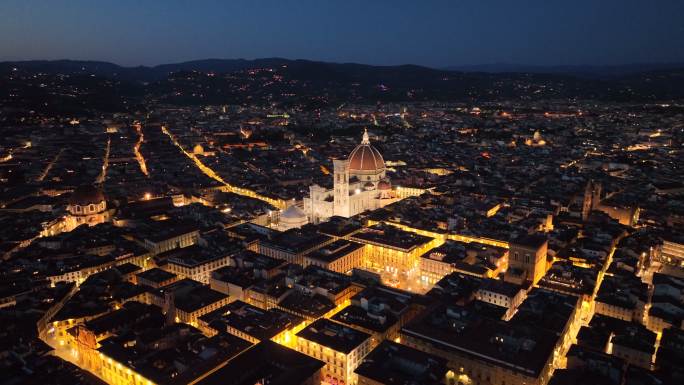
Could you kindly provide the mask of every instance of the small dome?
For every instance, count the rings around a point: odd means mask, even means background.
[[[91,204],[98,204],[105,200],[103,193],[100,189],[90,185],[84,185],[75,189],[71,195],[69,201],[69,205],[87,206]]]
[[[390,183],[384,180],[379,182],[378,187],[379,190],[390,190],[391,188],[391,187]]]
[[[539,130],[536,130],[533,135],[533,139],[536,141],[539,141],[541,138],[541,134]]]
[[[306,214],[303,212],[304,211],[295,205],[292,205],[282,212],[281,216],[281,219],[292,220],[297,220],[306,219]]]
[[[370,143],[367,131],[365,131],[362,142],[351,152],[349,158],[348,157],[350,171],[381,171],[385,169],[385,165],[382,156],[378,150],[370,144]]]

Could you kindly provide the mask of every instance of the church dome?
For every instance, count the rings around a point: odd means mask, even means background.
[[[379,190],[390,190],[391,188],[391,187],[390,183],[384,180],[383,180],[379,182],[378,187]]]
[[[297,205],[293,205],[289,207],[280,215],[281,220],[290,220],[295,221],[299,220],[306,219],[306,215],[303,210],[296,206]]]
[[[285,231],[294,228],[298,228],[308,223],[308,219],[304,211],[295,205],[292,205],[282,212],[280,216],[280,220],[278,224],[278,230]]]
[[[370,143],[367,131],[365,130],[361,144],[356,147],[350,154],[348,159],[349,163],[349,170],[352,171],[378,172],[385,169],[384,161],[379,151],[374,147]]]
[[[69,204],[73,206],[87,206],[91,204],[97,205],[106,200],[100,189],[90,185],[84,185],[75,189],[71,195],[69,200]]]

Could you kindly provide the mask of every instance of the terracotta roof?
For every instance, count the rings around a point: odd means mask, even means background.
[[[75,189],[71,195],[69,199],[69,204],[72,205],[86,206],[90,204],[98,204],[105,200],[103,193],[100,189],[90,185],[84,185]]]
[[[369,138],[367,132],[364,132],[363,140],[350,154],[349,159],[349,169],[353,171],[355,170],[360,171],[379,171],[384,170],[385,166],[382,156],[378,150],[370,144]]]

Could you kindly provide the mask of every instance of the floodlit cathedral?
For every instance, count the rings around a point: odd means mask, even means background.
[[[334,186],[331,191],[317,185],[310,186],[310,196],[303,199],[303,208],[310,223],[317,223],[327,221],[330,217],[335,216],[351,217],[367,210],[373,210],[397,201],[398,199],[386,175],[386,170],[383,158],[379,151],[371,145],[367,131],[364,131],[363,139],[359,145],[352,151],[347,159],[334,160]]]

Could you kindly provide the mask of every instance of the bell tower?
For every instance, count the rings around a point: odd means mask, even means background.
[[[336,215],[345,217],[349,217],[350,210],[349,205],[349,173],[348,160],[333,159],[334,169],[334,198],[333,215]]]
[[[589,180],[585,188],[584,197],[583,196],[582,219],[587,220],[592,210],[596,210],[601,200],[602,186],[600,182],[596,182],[593,180]]]

